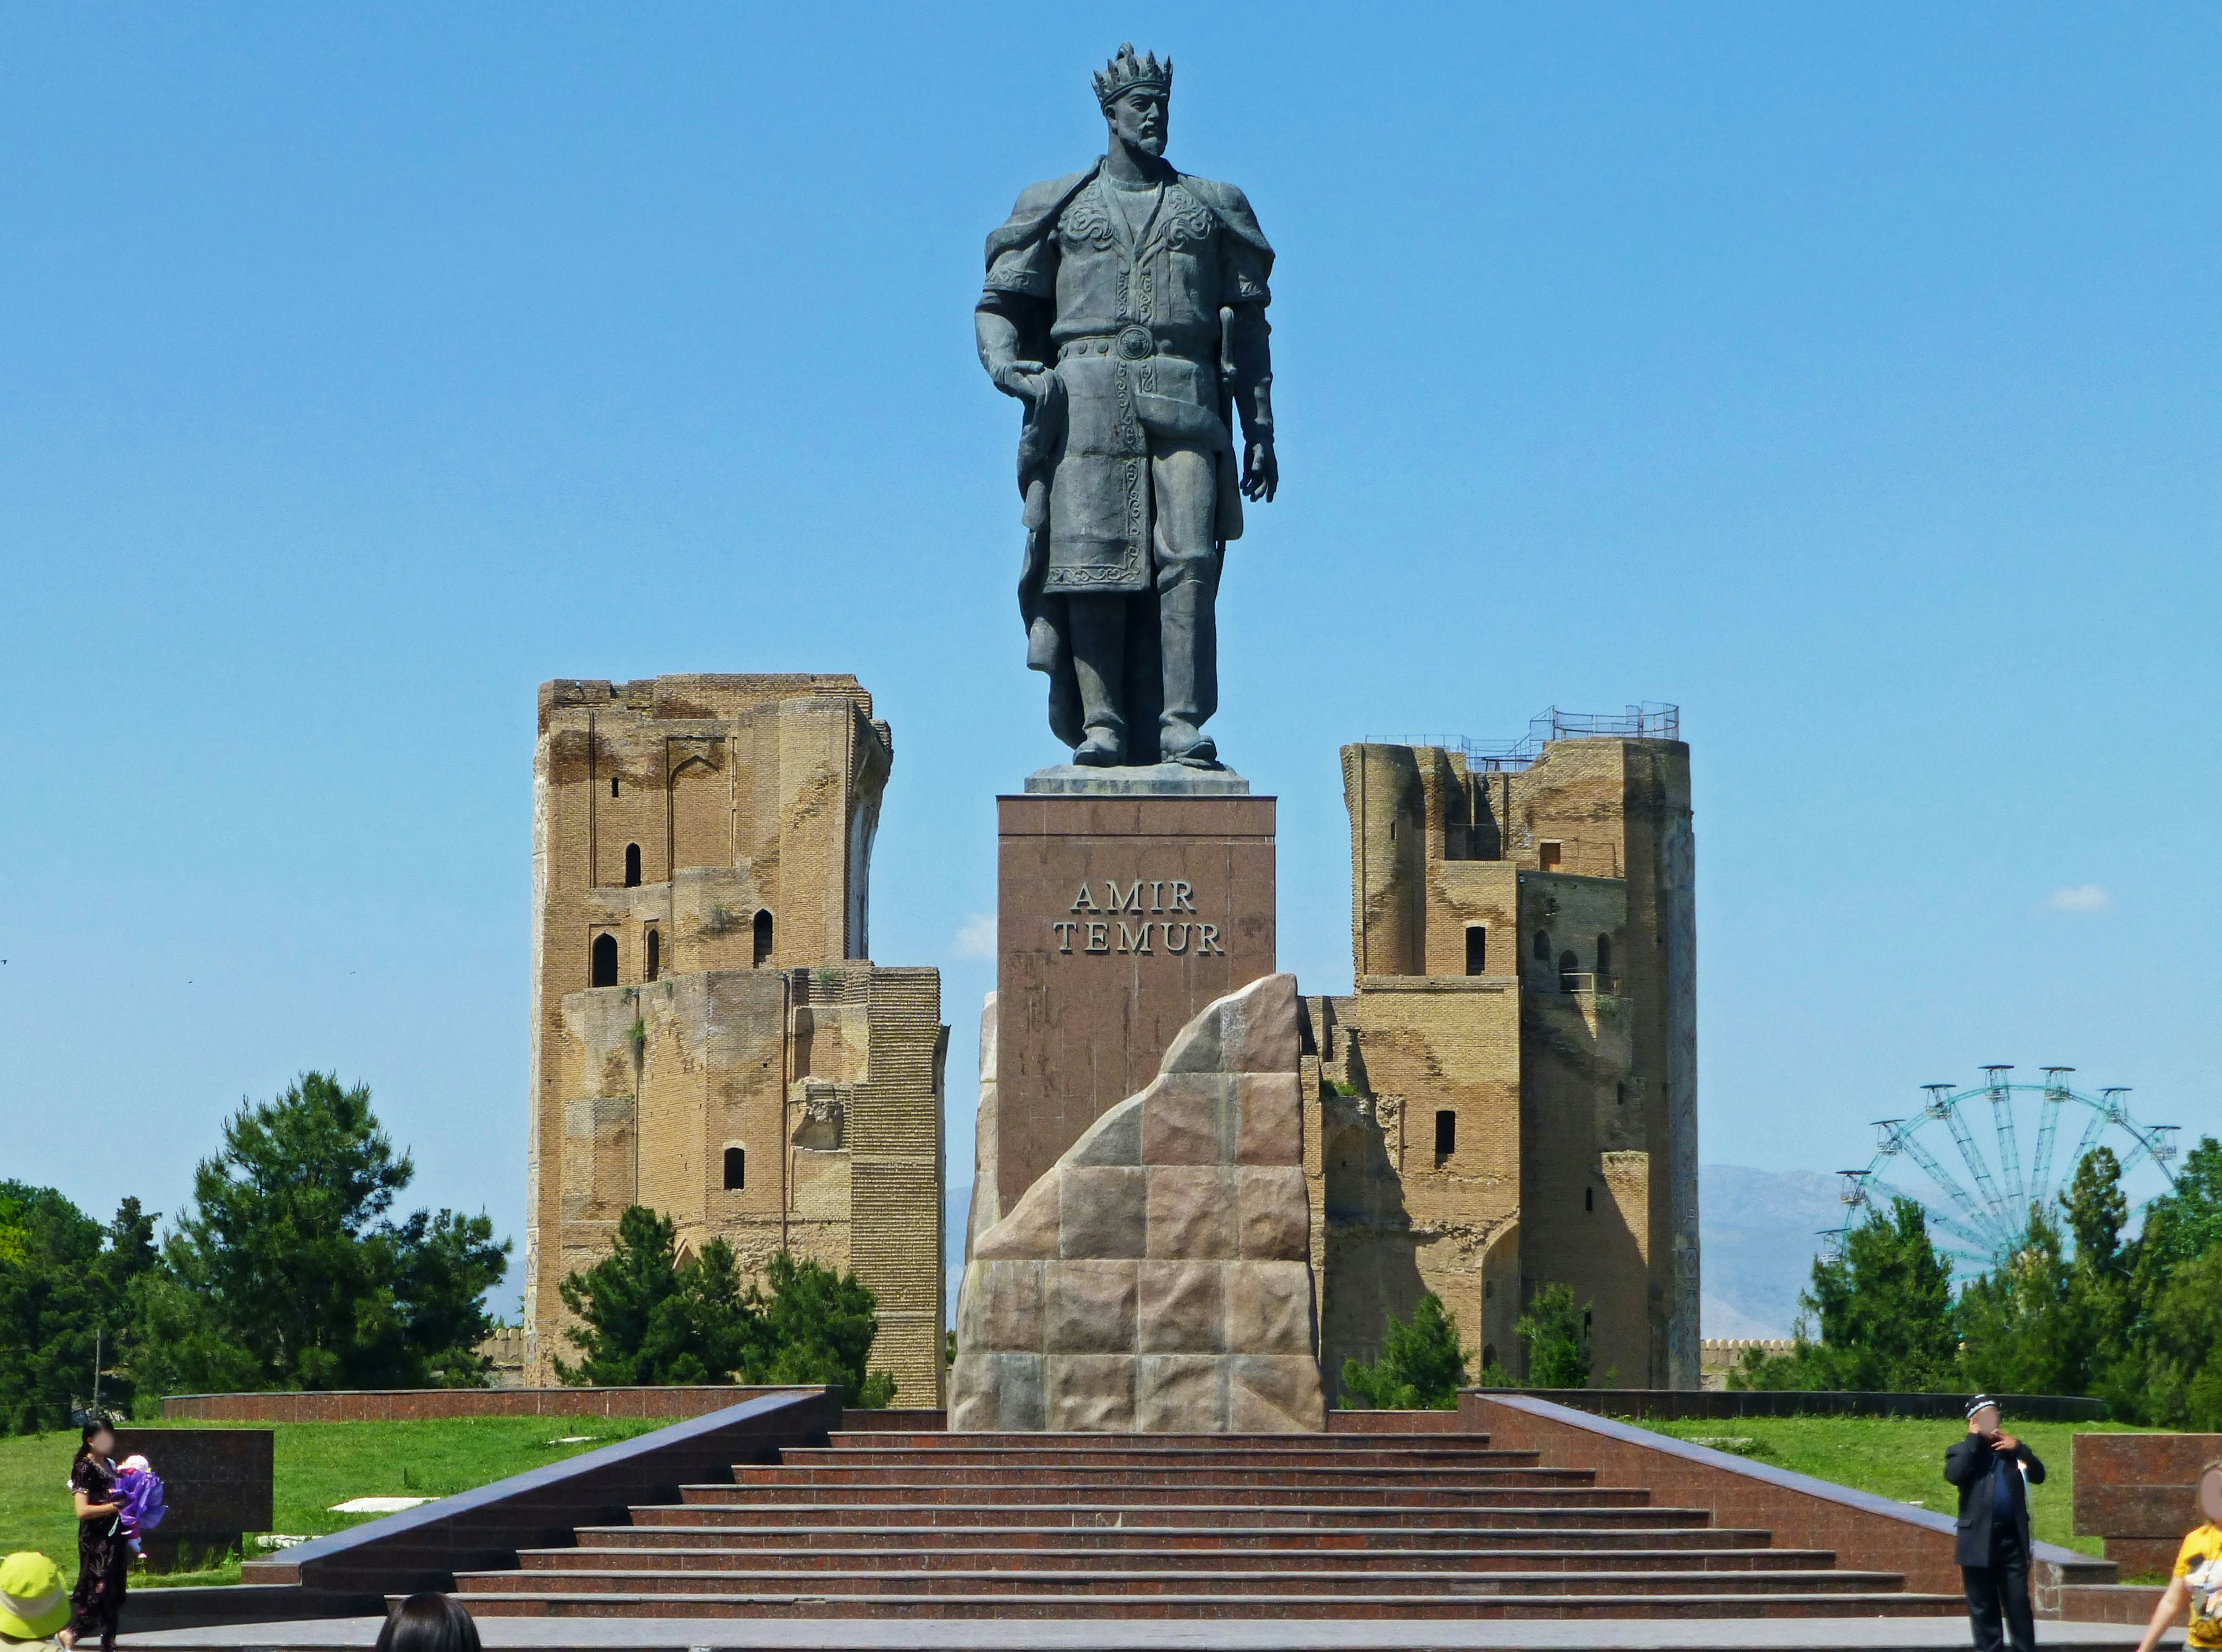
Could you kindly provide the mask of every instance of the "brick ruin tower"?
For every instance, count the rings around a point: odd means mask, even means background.
[[[1352,846],[1353,995],[1307,1001],[1317,1050],[1306,1074],[1325,1370],[1377,1354],[1387,1312],[1408,1317],[1422,1291],[1433,1291],[1458,1317],[1476,1367],[1492,1360],[1522,1375],[1515,1323],[1538,1288],[1564,1283],[1590,1306],[1593,1380],[1603,1386],[1698,1387],[1694,858],[1688,751],[1673,707],[1600,718],[1545,713],[1524,740],[1498,748],[1362,744],[1342,748]]]
[[[938,1407],[944,1399],[941,1097],[946,1041],[936,969],[876,966],[869,958],[869,863],[893,744],[865,690],[849,675],[669,675],[628,682],[556,681],[541,686],[534,793],[532,1077],[526,1255],[524,1381],[552,1384],[556,1355],[572,1356],[559,1282],[606,1254],[622,1210],[640,1203],[674,1220],[682,1252],[722,1236],[750,1273],[781,1247],[855,1273],[877,1294],[880,1329],[870,1363],[894,1375],[898,1406]]]

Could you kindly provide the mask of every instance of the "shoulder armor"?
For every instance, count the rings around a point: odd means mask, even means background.
[[[1242,190],[1233,185],[1177,173],[1178,182],[1214,212],[1226,229],[1270,261],[1274,254]]]
[[[1007,222],[987,237],[986,261],[990,266],[1001,254],[1035,239],[1052,225],[1061,210],[1075,193],[1095,176],[1100,162],[1083,171],[1034,184],[1022,191]]]

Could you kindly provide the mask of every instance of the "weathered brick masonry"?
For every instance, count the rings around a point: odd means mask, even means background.
[[[945,1043],[936,970],[878,967],[869,960],[869,863],[893,745],[852,675],[673,675],[625,683],[556,681],[541,687],[535,787],[533,1052],[524,1381],[551,1384],[554,1357],[569,1354],[560,1280],[605,1255],[623,1209],[641,1203],[674,1219],[685,1250],[722,1236],[752,1272],[781,1247],[857,1273],[877,1292],[881,1328],[871,1363],[894,1374],[900,1405],[942,1403],[941,1090]]]
[[[1519,766],[1471,766],[1463,751],[1427,745],[1356,744],[1341,754],[1352,835],[1353,995],[1308,1001],[1317,1051],[1305,1066],[1315,1270],[1322,1281],[1321,1361],[1331,1379],[1346,1358],[1377,1353],[1388,1312],[1408,1316],[1422,1292],[1433,1290],[1458,1316],[1473,1359],[1522,1372],[1515,1323],[1536,1289],[1563,1282],[1591,1308],[1595,1383],[1613,1387],[1697,1388],[1698,1381],[1693,865],[1687,747],[1677,738],[1553,738]]]

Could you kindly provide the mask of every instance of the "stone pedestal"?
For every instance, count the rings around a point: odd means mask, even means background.
[[[1148,1085],[1179,1030],[1214,1000],[1274,972],[1276,936],[1275,799],[1247,795],[1247,782],[1227,772],[1066,769],[1030,779],[1027,795],[999,797],[998,973],[992,1128],[983,1120],[974,1230],[1007,1213],[1103,1113]]]

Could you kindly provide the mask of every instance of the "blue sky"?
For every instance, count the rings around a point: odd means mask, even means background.
[[[875,956],[945,970],[953,1189],[965,1185],[995,794],[1056,755],[1015,619],[1014,411],[979,374],[969,329],[982,240],[1026,182],[1085,165],[1101,140],[1086,76],[1124,38],[1177,59],[1171,158],[1244,185],[1281,254],[1274,308],[1284,492],[1233,553],[1223,595],[1224,752],[1281,803],[1282,958],[1314,990],[1347,986],[1347,862],[1335,747],[1361,736],[1519,734],[1535,711],[1676,700],[1692,746],[1699,846],[1702,1154],[1710,1161],[1826,1171],[1866,1160],[1872,1120],[1987,1061],[2071,1064],[2150,1118],[2216,1132],[2218,733],[2222,12],[2209,5],[1234,7],[13,5],[0,11],[0,1173],[173,1211],[226,1111],[312,1065],[369,1082],[430,1202],[485,1208],[517,1234],[524,1203],[530,757],[538,681],[688,670],[855,670],[894,725],[897,754],[876,866]]]

